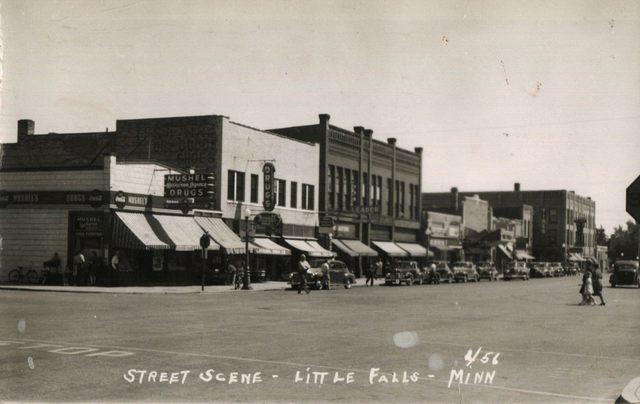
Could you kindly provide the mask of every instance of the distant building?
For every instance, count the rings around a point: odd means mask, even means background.
[[[509,217],[522,220],[524,229],[523,235],[530,237],[533,256],[538,260],[545,261],[581,260],[595,256],[595,201],[588,197],[579,196],[572,191],[558,190],[522,191],[519,183],[515,183],[513,191],[476,192],[458,192],[457,188],[452,188],[452,192],[444,193],[423,193],[422,198],[423,206],[429,208],[454,206],[461,197],[476,195],[490,204],[497,216]],[[513,214],[508,214],[509,211],[523,213]]]
[[[434,260],[455,261],[462,259],[462,241],[464,234],[464,229],[462,223],[462,216],[430,211],[426,211],[425,218],[428,236],[427,243],[430,250],[434,252]]]

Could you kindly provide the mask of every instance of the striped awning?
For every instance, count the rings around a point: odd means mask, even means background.
[[[401,248],[406,251],[408,252],[411,257],[425,257],[429,254],[428,253],[426,248],[418,244],[414,243],[405,243],[397,242],[396,244]],[[430,254],[433,255],[433,253]]]
[[[310,240],[296,239],[284,238],[285,241],[289,246],[306,254],[310,257],[323,258],[329,258],[334,256],[334,253],[325,249],[318,244],[315,240]]]
[[[157,221],[165,235],[170,241],[171,247],[177,251],[192,251],[201,249],[200,242],[200,238],[204,232],[196,222],[193,217],[185,216],[157,215],[149,215],[149,222]],[[220,249],[220,245],[210,240],[210,245],[207,249],[215,251]]]
[[[221,246],[226,252],[226,253],[231,255],[238,254],[244,254],[246,250],[245,247],[245,243],[226,225],[222,219],[218,218],[205,217],[197,216],[199,217],[194,217],[195,221],[203,230],[208,232],[212,239]]]
[[[277,244],[271,240],[267,238],[255,238],[252,243],[259,249],[255,250],[252,250],[253,253],[258,254],[266,255],[270,255],[291,256],[291,251],[284,247]]]
[[[344,244],[342,240],[336,239],[331,239],[332,245],[336,246],[339,250],[351,257],[357,257],[359,254],[348,247]]]
[[[144,250],[159,249],[170,249],[169,243],[160,239],[152,227],[149,221],[150,214],[122,212],[116,212],[113,226],[112,239],[112,246],[117,248],[140,249]]]
[[[400,248],[399,246],[392,242],[386,241],[372,241],[372,244],[381,250],[390,257],[405,257],[409,255],[406,251]]]
[[[525,251],[521,250],[517,250],[516,252],[516,256],[518,260],[529,260],[534,259],[536,258],[530,255]]]
[[[356,252],[358,255],[363,256],[377,257],[378,253],[374,250],[365,244],[358,240],[341,239],[345,246]]]

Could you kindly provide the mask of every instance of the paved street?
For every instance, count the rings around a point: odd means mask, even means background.
[[[639,319],[640,292],[637,288],[605,289],[607,307],[578,307],[578,277],[455,285],[339,289],[302,295],[287,290],[196,294],[106,294],[0,290],[0,400],[57,401],[149,400],[154,401],[316,401],[320,400],[406,402],[612,402],[629,380],[640,375]]]

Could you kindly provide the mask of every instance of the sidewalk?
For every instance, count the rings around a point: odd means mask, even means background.
[[[125,294],[190,294],[201,293],[201,285],[179,286],[141,286],[119,287],[104,287],[48,285],[16,285],[0,284],[0,290],[9,290],[51,292],[86,293]],[[284,281],[267,281],[269,282],[251,283],[252,291],[266,291],[285,290],[291,287]],[[242,290],[234,290],[232,285],[209,285],[204,288],[204,294],[215,293],[235,292],[238,293],[247,292]],[[351,287],[364,287],[365,278],[361,278]],[[376,286],[384,285],[384,279],[376,281]],[[338,288],[342,286],[333,284],[332,288]]]

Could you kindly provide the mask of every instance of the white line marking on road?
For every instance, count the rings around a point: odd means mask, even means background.
[[[268,360],[221,355],[161,350],[144,348],[113,346],[89,344],[81,344],[98,348],[103,348],[135,351],[160,354],[189,356],[216,359],[232,360],[244,362],[251,362],[276,365],[281,365],[302,368],[310,368],[315,367],[343,371],[369,374],[370,370],[351,368],[346,368],[326,365],[306,364],[292,362]],[[490,385],[473,384],[465,385],[466,387],[477,387],[529,394],[565,398],[575,400],[579,400],[599,402],[610,402],[615,398],[597,398],[542,391],[524,389]],[[430,378],[420,377],[418,379],[442,384],[445,389],[448,382],[443,380],[431,380]],[[41,341],[29,339],[30,342],[38,342],[44,345]],[[72,345],[64,342],[55,341],[59,344]],[[385,372],[379,372],[386,374],[391,375],[391,373]],[[12,341],[8,337],[6,341]]]

